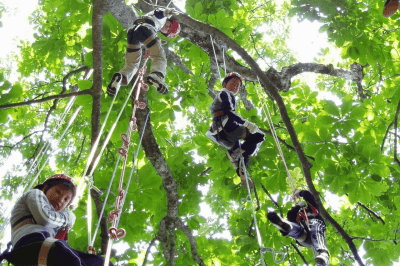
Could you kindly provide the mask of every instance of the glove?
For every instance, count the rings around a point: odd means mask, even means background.
[[[174,8],[165,8],[164,15],[165,13],[165,16],[169,18],[173,15],[177,15],[180,13]]]
[[[258,129],[258,128],[255,124],[248,121],[247,121],[242,125],[247,128],[248,128],[248,129],[251,134],[254,134]]]
[[[298,204],[300,207],[305,208],[307,206],[306,202],[302,201],[301,200]]]

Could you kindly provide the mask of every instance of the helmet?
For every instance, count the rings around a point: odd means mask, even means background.
[[[71,184],[69,188],[69,186],[68,187],[72,193],[73,194],[69,204],[68,205],[72,202],[73,202],[74,198],[76,195],[76,189],[77,187],[75,183],[71,177],[65,174],[57,174],[50,177],[44,182],[43,182],[42,186],[49,185],[50,185],[53,183],[63,184],[67,185],[69,184],[65,184],[66,181],[67,182]],[[64,183],[63,181],[64,179],[65,181]]]
[[[172,24],[171,30],[168,35],[165,36],[168,38],[175,38],[180,32],[180,25],[177,21],[173,20],[169,20]]]
[[[239,78],[239,79],[241,83],[241,86],[243,81],[243,80],[241,76],[241,75],[236,72],[232,72],[228,73],[225,77],[223,81],[223,83],[225,82],[227,83],[231,78],[235,77]]]

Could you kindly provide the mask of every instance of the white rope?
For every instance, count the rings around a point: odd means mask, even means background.
[[[265,99],[261,97],[259,90],[261,90],[257,85],[256,92],[257,90],[257,95],[259,99],[262,103],[262,108],[264,112],[264,114],[267,119],[268,124],[270,128],[279,153],[282,160],[288,176],[290,186],[293,193],[296,189],[296,187],[286,163],[285,158],[283,154],[279,140],[277,136],[275,128],[273,124],[271,115],[268,108],[268,104],[265,100]],[[260,85],[260,81],[258,77],[257,76],[259,83]],[[264,108],[266,104],[267,108]]]
[[[125,191],[124,197],[120,208],[122,214],[123,205],[125,204],[126,196],[128,193],[131,179],[132,179],[133,172],[135,168],[135,163],[137,159],[137,158],[144,134],[149,116],[150,112],[148,112],[143,129],[139,142],[136,154],[135,155],[133,163],[129,177],[127,185]],[[103,265],[109,265],[110,259],[111,249],[112,251],[113,239],[109,238],[107,246],[107,252],[106,250],[105,260]],[[120,220],[121,214],[117,219],[115,224],[114,227],[117,228]]]
[[[135,166],[141,145],[144,134],[149,116],[150,112],[147,113],[149,114],[147,114],[143,129],[136,152],[134,157],[133,164],[129,177],[127,185],[125,190],[126,192],[124,196],[124,198],[122,202],[121,209],[120,207],[121,211],[122,211],[127,194],[129,190],[130,183],[133,175],[133,171],[135,170]],[[118,226],[121,216],[119,216],[116,223],[116,227],[118,227]]]
[[[255,228],[258,242],[260,248],[260,252],[261,260],[263,266],[266,266],[262,250],[263,246],[260,231],[259,233],[258,225],[256,217],[254,208],[253,201],[251,194],[249,183],[249,179],[246,167],[245,166],[244,160],[243,156],[240,156],[240,163],[239,161],[240,169],[241,167],[244,171],[246,183],[248,194],[248,199],[251,205]]]
[[[220,79],[221,81],[222,79],[221,74],[219,68],[217,59],[216,54],[214,47],[212,36],[210,35],[211,42],[215,58],[216,64],[218,71]]]
[[[105,120],[103,123],[102,127],[89,155],[86,166],[85,171],[84,171],[82,176],[79,181],[78,188],[78,195],[81,195],[85,187],[85,182],[82,182],[89,167],[92,162],[93,158],[98,146],[101,135],[103,132],[109,115],[113,104],[118,94],[120,83],[117,87],[117,92],[111,104],[109,109]],[[96,158],[96,159],[93,164],[90,173],[86,176],[91,176],[95,170],[101,158],[101,156],[105,149],[109,141],[119,119],[124,110],[127,103],[134,89],[139,78],[139,75],[138,75],[119,113],[114,123],[111,127],[108,134],[105,139],[100,152]]]
[[[271,248],[267,248],[263,246],[262,239],[258,226],[258,224],[253,203],[253,201],[249,184],[250,177],[249,179],[248,174],[246,167],[245,166],[243,155],[242,157],[241,155],[239,165],[244,171],[246,183],[246,185],[248,193],[248,200],[250,203],[252,208],[252,212],[253,216],[255,229],[260,250],[261,261],[263,266],[266,266],[263,254],[267,252],[267,251],[272,253],[274,262],[276,263],[280,263],[285,259],[286,255],[285,253],[279,251],[275,251],[275,250]],[[276,260],[275,255],[275,254],[278,254],[282,256],[281,260]]]

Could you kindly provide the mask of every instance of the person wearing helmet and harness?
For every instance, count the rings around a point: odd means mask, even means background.
[[[77,188],[71,177],[64,174],[58,174],[50,177],[44,183],[39,185],[23,194],[16,203],[11,213],[11,234],[12,240],[9,245],[12,243],[13,248],[11,252],[7,251],[0,255],[0,262],[4,259],[17,266],[24,265],[56,266],[93,265],[103,266],[104,260],[101,256],[86,253],[72,249],[66,241],[68,240],[68,231],[73,225],[76,218],[72,211],[66,209],[71,203],[76,195]]]
[[[241,179],[242,186],[247,187],[244,171],[245,170],[240,168],[240,157],[243,156],[246,169],[249,163],[249,157],[255,155],[259,147],[265,139],[264,133],[254,124],[244,119],[235,112],[237,105],[235,97],[237,94],[242,83],[242,78],[237,72],[231,72],[224,78],[221,91],[215,98],[210,108],[212,116],[213,123],[205,135],[218,144],[228,149],[227,156],[235,168],[238,175]],[[254,186],[254,183],[250,179],[249,186],[251,190]],[[241,145],[240,140],[245,140]]]
[[[301,197],[306,201],[301,201],[295,206],[288,211],[287,216],[288,221],[281,218],[280,215],[274,212],[268,212],[267,217],[270,222],[276,227],[278,228],[283,236],[288,235],[296,240],[299,245],[314,249],[316,266],[329,266],[329,252],[327,247],[325,238],[326,232],[326,228],[325,223],[319,212],[319,207],[315,199],[309,191],[305,190],[296,190],[293,195],[298,198]],[[304,212],[305,211],[307,216],[309,225],[307,224]]]
[[[128,30],[127,37],[127,50],[125,54],[125,65],[119,72],[113,75],[112,79],[107,88],[107,94],[111,97],[115,97],[117,84],[121,81],[121,86],[127,86],[139,68],[142,53],[141,50],[141,46],[143,46],[151,52],[150,57],[152,61],[151,66],[150,73],[147,77],[147,83],[157,88],[157,91],[162,94],[167,94],[168,90],[165,80],[167,62],[165,53],[161,45],[160,38],[156,36],[159,31],[168,38],[175,38],[180,33],[180,26],[178,22],[170,19],[171,16],[179,13],[173,8],[158,8],[135,21],[132,27]]]

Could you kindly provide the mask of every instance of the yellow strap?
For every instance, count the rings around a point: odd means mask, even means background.
[[[55,242],[59,240],[58,239],[52,238],[47,238],[43,243],[39,252],[38,261],[38,266],[47,266],[47,260],[50,249]]]

